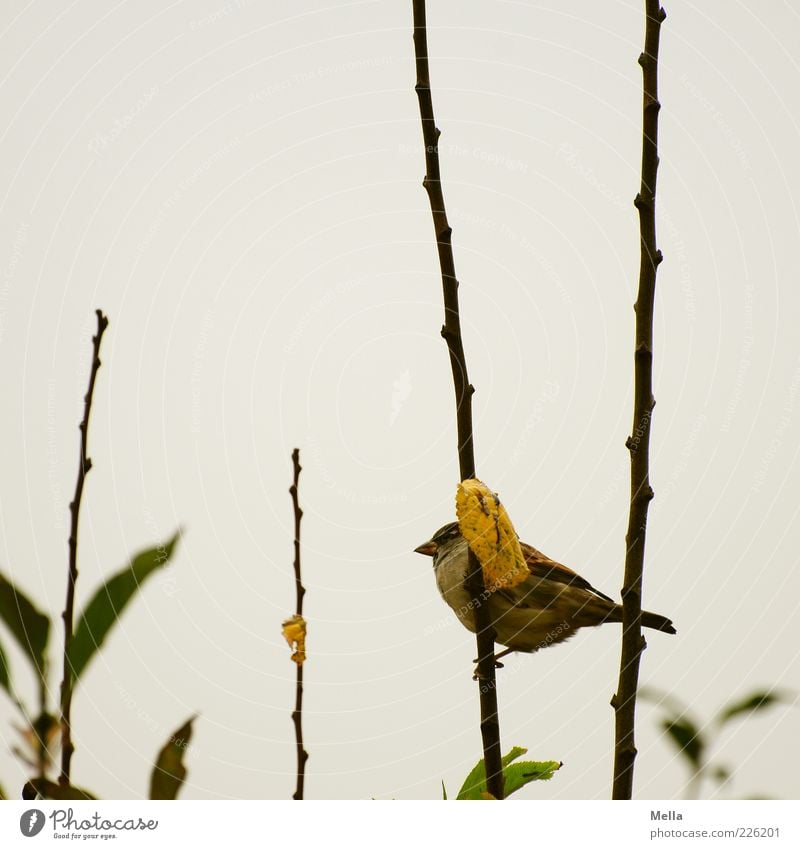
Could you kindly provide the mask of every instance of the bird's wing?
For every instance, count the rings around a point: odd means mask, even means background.
[[[569,568],[551,559],[528,544],[521,542],[521,548],[529,570],[532,576],[538,578],[544,578],[552,581],[586,590],[614,604],[614,600],[596,589],[585,579]]]

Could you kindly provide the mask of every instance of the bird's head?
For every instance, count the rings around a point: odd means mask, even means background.
[[[429,540],[415,548],[415,552],[432,557],[435,556],[440,547],[450,541],[457,539],[460,535],[460,530],[457,522],[452,522],[438,529]]]

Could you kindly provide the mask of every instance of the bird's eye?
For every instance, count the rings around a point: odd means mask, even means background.
[[[460,533],[459,527],[457,523],[453,523],[442,529],[441,534],[442,541],[455,539]]]

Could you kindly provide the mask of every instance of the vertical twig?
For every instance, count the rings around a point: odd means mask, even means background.
[[[448,347],[455,389],[459,461],[461,480],[475,477],[475,468],[471,400],[475,389],[469,382],[461,331],[457,280],[452,245],[452,231],[447,218],[441,183],[438,149],[440,130],[436,127],[430,86],[425,0],[413,0],[414,38],[417,80],[415,89],[418,97],[425,153],[426,173],[423,185],[427,192],[432,214],[442,280],[445,320],[441,333]],[[474,602],[478,656],[478,673],[481,719],[480,723],[488,792],[498,800],[504,796],[494,658],[495,632],[485,600],[487,596],[480,564],[470,549],[469,556],[470,572],[467,585]]]
[[[294,515],[294,567],[296,594],[296,619],[302,619],[303,599],[305,592],[301,579],[300,525],[303,512],[299,504],[298,490],[299,476],[302,468],[299,461],[299,449],[295,448],[292,453],[293,471],[293,483],[289,490],[292,500]],[[305,766],[308,759],[308,754],[304,747],[302,725],[303,677],[303,657],[300,662],[296,662],[296,689],[295,708],[292,714],[292,720],[295,725],[297,757],[297,783],[293,799],[301,801],[304,797]]]
[[[37,777],[45,778],[51,761],[48,743],[52,738],[55,720],[53,716],[47,712],[46,670],[41,670],[38,684],[39,694],[39,714],[30,726],[34,732],[36,740],[36,755]]]
[[[37,757],[38,777],[44,778],[47,770],[49,758],[46,733],[43,734],[41,729],[36,729],[37,745]],[[43,718],[47,718],[48,725],[52,718],[47,712],[47,670],[43,669],[39,671],[38,691],[39,703],[39,721],[44,722]]]
[[[99,356],[102,337],[108,325],[108,318],[98,308],[96,312],[97,320],[97,332],[93,339],[93,352],[88,389],[84,399],[84,415],[79,427],[81,433],[79,464],[74,497],[70,505],[71,521],[69,544],[69,570],[65,608],[62,615],[65,633],[63,677],[61,687],[61,772],[58,783],[69,786],[71,760],[74,750],[71,732],[72,673],[69,656],[73,633],[74,599],[78,573],[77,556],[79,518],[82,495],[86,476],[93,466],[87,454],[88,430],[93,395],[97,374],[101,364]]]
[[[631,459],[631,494],[626,543],[626,556],[622,596],[623,616],[620,673],[617,690],[611,701],[615,714],[615,754],[612,799],[632,799],[634,762],[636,755],[634,728],[640,659],[646,644],[641,632],[642,587],[648,508],[654,494],[649,481],[649,448],[652,413],[655,403],[652,387],[653,319],[657,268],[663,257],[656,244],[655,200],[658,163],[657,133],[660,106],[657,88],[660,27],[666,15],[658,0],[645,0],[646,23],[644,52],[639,57],[643,75],[643,126],[641,181],[640,190],[634,202],[639,214],[640,234],[640,262],[638,295],[635,305],[635,385],[633,430],[626,443]]]

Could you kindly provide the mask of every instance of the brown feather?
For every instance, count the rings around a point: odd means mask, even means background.
[[[588,591],[610,602],[614,603],[612,599],[592,586],[588,581],[569,568],[553,560],[528,544],[522,542],[520,543],[530,574],[538,578],[545,578],[555,582],[580,588]]]

